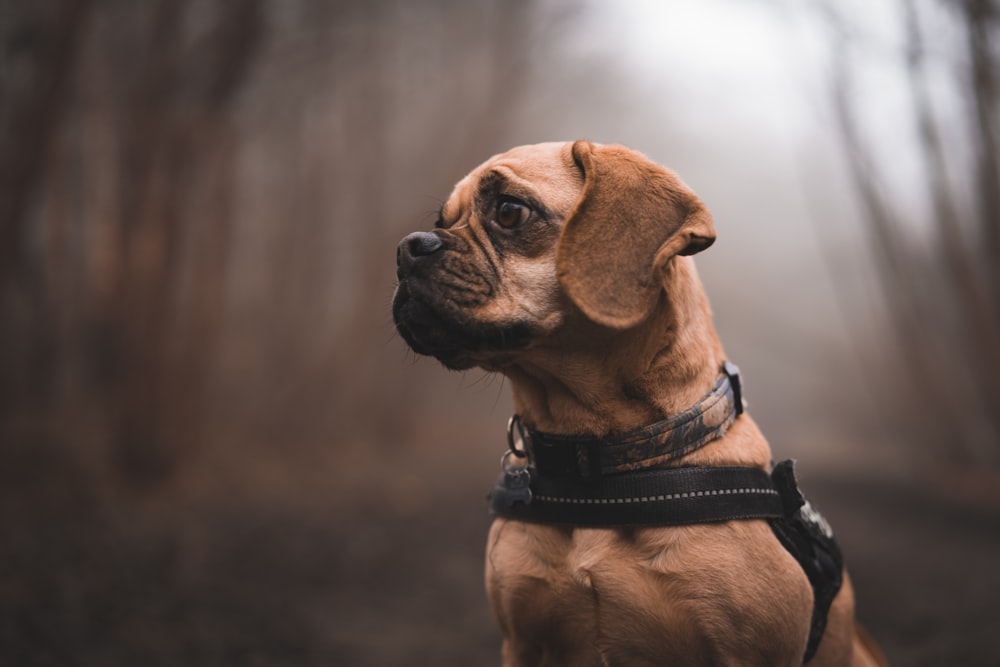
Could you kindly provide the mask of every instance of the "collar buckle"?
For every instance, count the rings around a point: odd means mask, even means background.
[[[745,404],[743,396],[743,388],[741,374],[738,366],[730,361],[726,361],[723,365],[723,371],[728,378],[732,389],[735,414],[736,418],[745,411]]]

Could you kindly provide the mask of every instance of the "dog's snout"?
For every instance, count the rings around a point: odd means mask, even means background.
[[[404,237],[397,248],[397,274],[401,277],[408,273],[416,261],[424,257],[430,256],[442,249],[444,245],[439,236],[430,232],[415,232]]]

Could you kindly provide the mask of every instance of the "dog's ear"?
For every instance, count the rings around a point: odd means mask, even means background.
[[[715,231],[710,214],[697,197],[676,175],[633,151],[621,146],[594,145],[586,141],[576,141],[572,147],[573,160],[585,179],[582,195],[566,222],[560,238],[557,257],[558,276],[563,289],[588,318],[605,326],[622,329],[636,325],[648,316],[658,300],[662,284],[662,270],[674,255],[691,255],[709,247],[715,241]]]

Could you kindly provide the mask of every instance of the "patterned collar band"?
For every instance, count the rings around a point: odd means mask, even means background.
[[[517,415],[512,416],[508,429],[510,449],[517,456],[528,455],[539,476],[548,477],[594,480],[606,475],[644,469],[681,457],[722,436],[743,410],[742,385],[738,366],[726,361],[721,375],[712,390],[695,405],[672,417],[630,432],[597,438],[592,436],[548,434],[525,428]],[[517,448],[515,429],[523,445]]]

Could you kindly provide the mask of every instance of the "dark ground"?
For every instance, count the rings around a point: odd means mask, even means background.
[[[71,484],[72,475],[49,475],[45,486],[24,469],[3,473],[3,542],[0,557],[0,665],[350,665],[498,665],[498,639],[481,585],[482,551],[488,524],[480,476],[456,489],[434,482],[388,498],[375,485],[354,482],[334,488],[316,502],[293,505],[272,500],[214,499],[210,507],[196,501],[140,504],[110,512]],[[860,618],[882,645],[894,665],[1000,665],[1000,568],[1000,512],[959,509],[914,486],[813,478],[804,487],[835,526],[856,585]],[[428,472],[411,467],[411,481]]]

